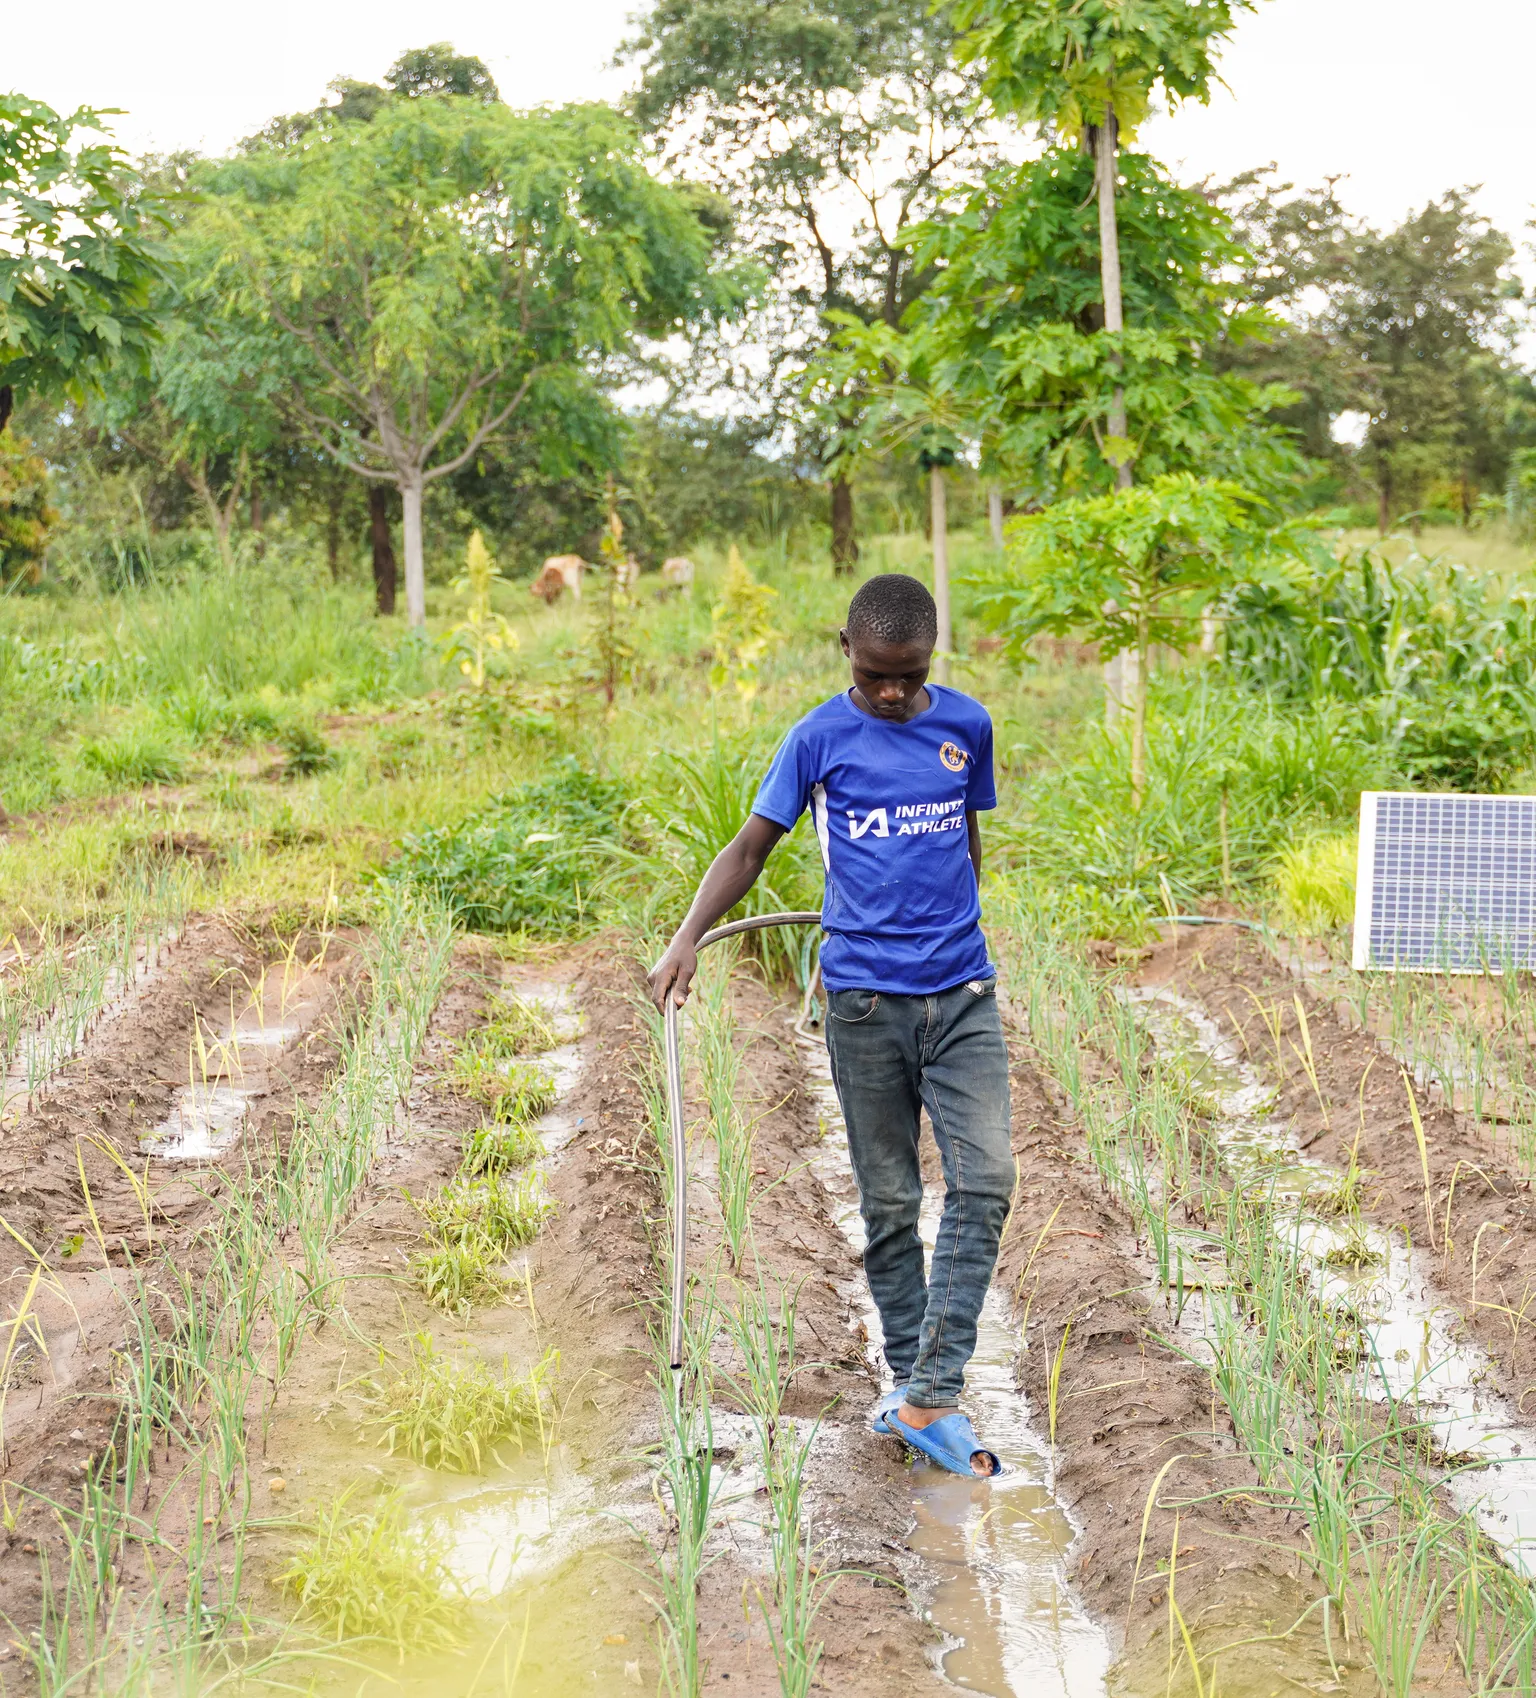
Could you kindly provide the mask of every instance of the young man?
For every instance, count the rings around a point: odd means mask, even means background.
[[[935,604],[925,587],[910,576],[891,574],[871,578],[855,593],[840,640],[851,667],[851,688],[817,707],[791,730],[773,761],[744,827],[713,863],[650,981],[658,1006],[685,999],[697,966],[696,941],[749,891],[779,840],[810,807],[826,873],[821,964],[829,1002],[827,1044],[847,1131],[866,1235],[865,1268],[882,1321],[885,1355],[896,1384],[871,1418],[875,1432],[900,1437],[955,1473],[992,1475],[1001,1465],[979,1442],[958,1401],[1013,1191],[1008,1060],[995,998],[995,974],[979,924],[980,812],[995,807],[991,722],[979,704],[958,691],[926,683],[937,633]],[[943,1166],[947,1197],[927,1278],[918,1222],[923,1190],[919,1159],[919,1116],[926,1105]]]

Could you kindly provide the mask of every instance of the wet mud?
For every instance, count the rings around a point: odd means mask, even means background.
[[[1278,1092],[1277,1112],[1293,1122],[1301,1150],[1342,1170],[1354,1159],[1363,1170],[1362,1213],[1383,1230],[1396,1230],[1422,1254],[1425,1271],[1456,1311],[1455,1321],[1486,1351],[1496,1388],[1523,1417],[1536,1420],[1536,1195],[1493,1135],[1429,1091],[1414,1088],[1425,1144],[1422,1158],[1402,1064],[1330,997],[1290,972],[1254,939],[1231,933],[1161,947],[1145,965],[1143,981],[1169,985],[1199,1000]],[[1307,1016],[1304,1034],[1297,1001]]]

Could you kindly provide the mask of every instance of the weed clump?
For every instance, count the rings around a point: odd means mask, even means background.
[[[407,1525],[400,1495],[392,1494],[367,1511],[355,1506],[350,1489],[318,1513],[310,1539],[295,1553],[277,1580],[278,1587],[296,1597],[300,1614],[337,1642],[366,1640],[389,1646],[402,1663],[408,1653],[452,1647],[462,1639],[467,1600],[446,1564],[446,1542]]]
[[[513,1183],[498,1175],[466,1176],[461,1174],[421,1207],[431,1233],[440,1244],[482,1249],[489,1254],[504,1253],[530,1243],[553,1207],[540,1195],[537,1182],[531,1175]]]
[[[566,934],[592,917],[594,883],[613,865],[621,849],[621,816],[628,798],[623,784],[588,773],[572,758],[559,763],[549,777],[495,798],[457,824],[406,837],[386,877],[432,899],[469,930]]]
[[[1309,936],[1343,928],[1354,916],[1357,847],[1353,834],[1318,836],[1281,848],[1275,872],[1275,884],[1281,919],[1298,934]]]
[[[555,1099],[554,1080],[546,1070],[527,1063],[506,1064],[480,1048],[467,1046],[456,1052],[450,1075],[452,1083],[464,1094],[488,1107],[496,1120],[514,1124],[532,1120],[551,1106]]]
[[[525,1165],[538,1157],[543,1151],[542,1140],[530,1124],[522,1123],[509,1125],[492,1123],[474,1129],[463,1140],[461,1170],[465,1174],[494,1176]]]
[[[515,1183],[492,1171],[476,1175],[461,1172],[443,1191],[419,1205],[434,1244],[413,1256],[410,1269],[427,1299],[449,1314],[466,1314],[476,1301],[503,1290],[505,1282],[499,1263],[512,1250],[531,1242],[553,1207],[540,1195],[537,1180],[530,1174]]]
[[[559,1040],[555,1027],[546,1010],[537,1003],[523,998],[512,998],[498,1008],[470,1040],[499,1058],[530,1055],[553,1048]]]
[[[178,782],[185,772],[185,761],[181,753],[164,738],[153,731],[129,730],[115,737],[87,740],[80,746],[79,757],[82,765],[114,784],[128,786]]]
[[[545,1424],[545,1386],[559,1358],[552,1352],[523,1376],[509,1374],[505,1361],[500,1375],[479,1360],[459,1364],[438,1355],[428,1334],[419,1334],[413,1342],[409,1360],[396,1380],[377,1394],[378,1412],[369,1423],[382,1429],[379,1442],[391,1454],[405,1454],[427,1467],[461,1473],[482,1473],[498,1442],[515,1441],[520,1448],[529,1429],[543,1431]]]
[[[468,1314],[476,1303],[500,1294],[506,1287],[496,1259],[481,1247],[456,1244],[437,1246],[415,1253],[410,1262],[412,1274],[427,1300],[447,1314],[461,1317]]]

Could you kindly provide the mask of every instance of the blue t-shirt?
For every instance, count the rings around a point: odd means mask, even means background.
[[[995,809],[992,725],[984,708],[963,693],[929,683],[930,708],[905,723],[881,720],[858,709],[844,692],[816,708],[790,730],[757,794],[752,811],[789,829],[811,807],[826,874],[821,962],[824,982],[830,991],[858,988],[903,995],[928,995],[991,975],[966,827],[965,811]]]

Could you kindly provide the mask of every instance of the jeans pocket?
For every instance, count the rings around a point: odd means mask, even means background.
[[[995,975],[991,979],[967,981],[964,987],[968,993],[977,998],[995,994],[997,985],[997,979]]]
[[[850,989],[831,993],[828,1004],[831,1017],[842,1024],[856,1024],[867,1020],[873,1016],[880,1003],[880,994],[872,991],[856,989]]]

